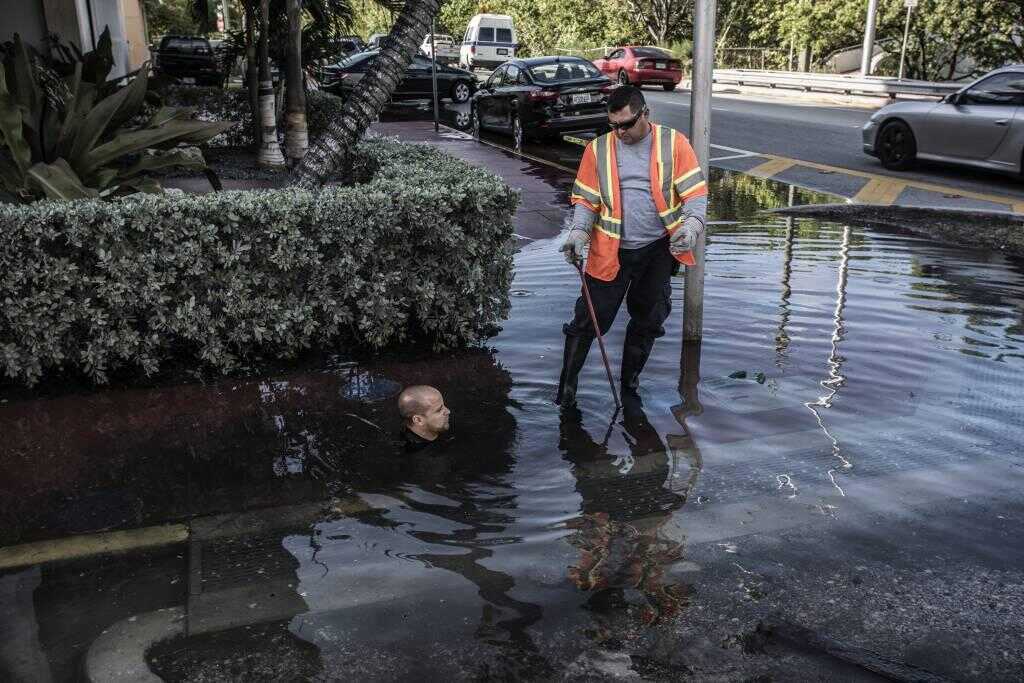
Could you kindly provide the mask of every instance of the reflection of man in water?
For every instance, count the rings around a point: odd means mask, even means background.
[[[403,389],[398,398],[398,410],[404,421],[404,427],[401,434],[406,452],[416,452],[424,449],[434,443],[444,433],[448,431],[450,423],[450,413],[440,392],[434,387],[423,385],[414,385]]]
[[[680,610],[685,597],[685,586],[666,582],[665,574],[672,564],[682,559],[684,537],[673,512],[682,506],[695,478],[680,479],[671,464],[669,453],[657,432],[640,409],[633,406],[623,421],[630,454],[614,457],[608,453],[607,444],[597,444],[580,424],[578,412],[567,414],[561,425],[560,446],[573,467],[577,490],[582,497],[581,516],[569,523],[576,531],[569,541],[581,551],[578,563],[569,568],[569,577],[579,589],[594,592],[590,602],[592,607],[629,603],[631,596],[640,595],[643,601],[639,606],[640,619],[649,624]],[[696,474],[696,461],[690,468]]]

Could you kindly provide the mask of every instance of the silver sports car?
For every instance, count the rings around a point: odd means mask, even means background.
[[[894,170],[910,169],[917,159],[950,162],[1011,173],[1022,173],[1024,161],[1024,65],[1014,65],[995,70],[966,87],[938,102],[910,101],[890,104],[875,112],[863,129],[863,148],[866,153],[879,158],[884,167]]]

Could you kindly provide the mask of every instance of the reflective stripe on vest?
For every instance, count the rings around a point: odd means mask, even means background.
[[[600,137],[595,140],[595,153],[598,169],[598,173],[602,203],[601,215],[597,227],[618,240],[621,236],[621,219],[615,217],[622,208],[615,205],[615,194],[618,190],[618,173],[613,152],[615,141],[611,133]]]

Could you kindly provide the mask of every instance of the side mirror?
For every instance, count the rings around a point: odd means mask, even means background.
[[[953,93],[947,96],[944,99],[945,102],[954,106],[959,104],[961,99],[960,93],[958,91],[957,93]]]

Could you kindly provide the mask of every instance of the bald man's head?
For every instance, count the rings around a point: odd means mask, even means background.
[[[398,410],[409,430],[428,440],[435,440],[439,434],[448,430],[450,412],[444,403],[442,395],[436,388],[425,385],[416,385],[405,388],[398,397]]]

